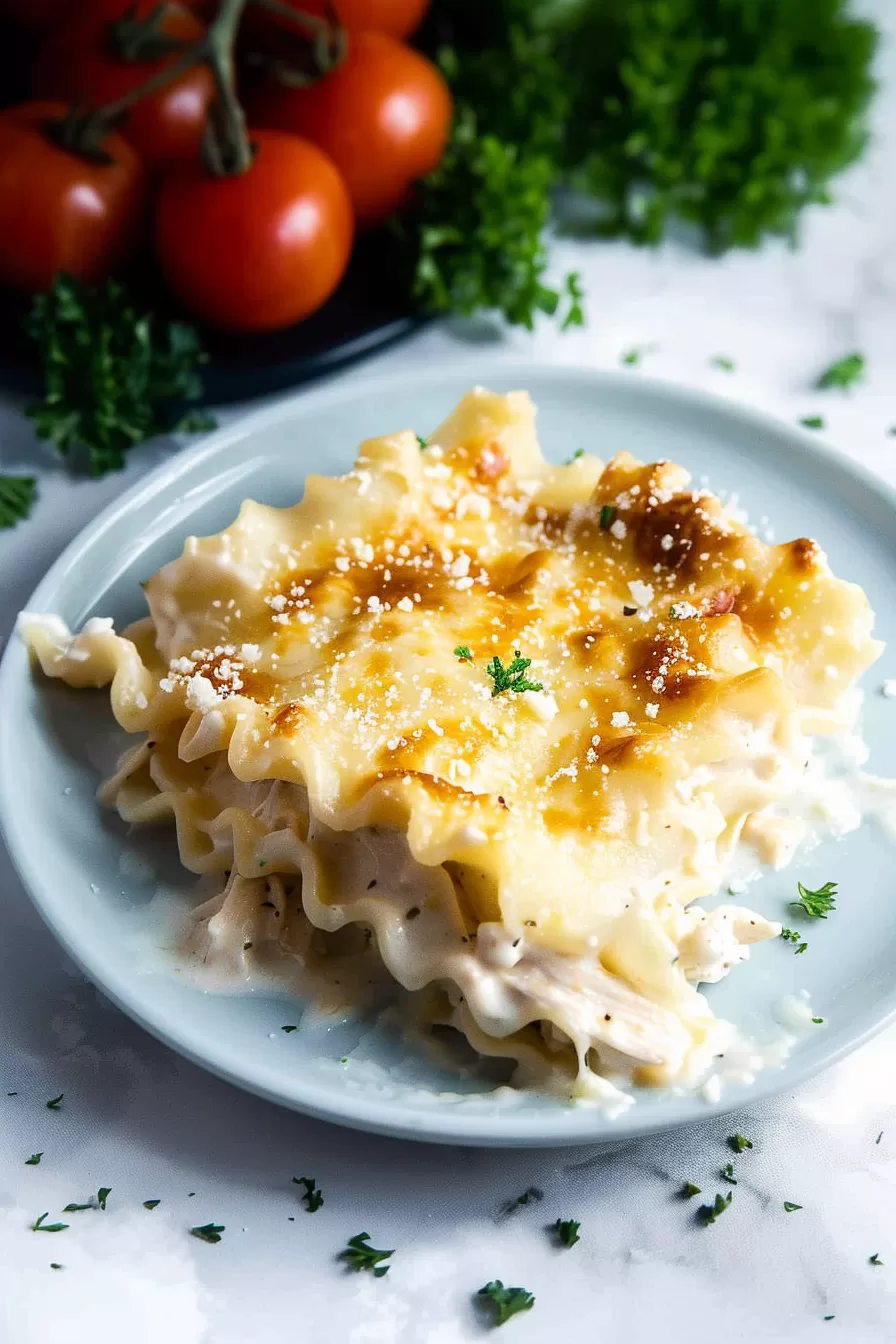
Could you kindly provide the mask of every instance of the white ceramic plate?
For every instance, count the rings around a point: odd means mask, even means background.
[[[784,918],[798,875],[813,884],[838,879],[842,890],[836,914],[806,931],[811,948],[801,957],[782,941],[764,945],[725,982],[706,991],[715,1011],[760,1037],[776,1034],[772,1007],[782,996],[805,989],[824,1024],[800,1042],[783,1068],[762,1073],[751,1087],[730,1088],[714,1108],[694,1095],[652,1092],[614,1121],[594,1109],[531,1093],[493,1095],[483,1083],[461,1082],[385,1029],[362,1023],[323,1026],[310,1014],[295,1033],[280,1030],[302,1016],[296,1001],[274,993],[235,995],[202,993],[179,979],[158,919],[158,892],[176,904],[195,899],[194,880],[180,868],[172,835],[161,831],[133,834],[94,803],[98,758],[118,742],[105,693],[76,692],[31,675],[24,647],[12,639],[0,667],[0,817],[12,857],[44,920],[90,978],[139,1023],[186,1056],[246,1089],[310,1114],[381,1133],[467,1144],[532,1146],[619,1140],[727,1110],[790,1086],[849,1051],[896,1014],[896,872],[887,842],[869,827],[818,849],[784,873],[770,873],[750,893],[750,904],[771,917]],[[295,501],[308,470],[332,473],[348,469],[360,439],[408,426],[426,434],[469,386],[485,377],[496,391],[527,386],[540,408],[539,429],[547,455],[561,460],[581,446],[606,458],[624,448],[645,459],[673,457],[719,490],[735,491],[755,522],[766,519],[779,540],[807,534],[821,540],[837,573],[863,584],[878,615],[878,633],[891,644],[896,636],[896,498],[883,484],[835,455],[806,433],[730,403],[627,374],[500,364],[322,389],[253,414],[174,459],[117,500],[62,554],[28,604],[31,609],[58,612],[75,628],[91,615],[112,615],[118,626],[144,612],[139,582],[180,551],[185,534],[215,532],[232,520],[244,496],[281,506]],[[896,656],[887,652],[868,678],[865,729],[877,773],[896,773],[896,703],[876,693],[885,677],[896,677]],[[152,881],[137,881],[135,856],[151,859]]]

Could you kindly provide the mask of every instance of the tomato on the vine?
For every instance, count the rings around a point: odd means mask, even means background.
[[[243,332],[271,331],[296,323],[318,309],[338,285],[348,265],[353,239],[353,218],[348,192],[337,170],[323,152],[309,142],[279,132],[262,130],[252,134],[254,161],[244,173],[214,178],[202,165],[178,165],[161,186],[155,217],[155,248],[167,285],[197,317],[221,329]]]
[[[154,73],[178,60],[176,51],[154,60],[130,60],[117,56],[110,47],[109,27],[116,22],[143,20],[160,8],[156,0],[91,0],[47,38],[33,71],[33,88],[36,96],[62,99],[95,108],[111,103],[148,80]],[[214,79],[207,66],[198,64],[164,88],[142,99],[125,115],[119,129],[150,167],[198,156],[208,109],[214,95]],[[165,4],[159,27],[163,37],[191,44],[201,38],[205,30],[199,19],[180,3]]]
[[[89,159],[59,146],[52,134],[69,110],[65,104],[34,101],[0,112],[0,283],[28,292],[49,290],[57,273],[63,271],[91,284],[105,277],[133,247],[140,229],[145,198],[145,173],[133,148],[117,133],[109,133],[100,141],[104,162]]]
[[[349,33],[346,60],[310,86],[291,89],[271,76],[249,101],[250,124],[278,128],[308,137],[331,157],[346,181],[360,226],[378,225],[407,201],[413,183],[438,165],[449,134],[453,103],[446,84],[438,69],[420,53],[380,32]]]

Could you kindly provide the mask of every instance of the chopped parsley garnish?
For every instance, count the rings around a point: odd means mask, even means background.
[[[784,1211],[788,1213],[801,1210],[803,1206],[789,1201],[784,1201],[783,1204]]]
[[[612,525],[616,518],[618,510],[616,505],[603,505],[600,510],[599,523],[601,530],[608,530]]]
[[[838,890],[838,883],[829,881],[816,891],[809,889],[798,881],[799,901],[791,902],[792,908],[802,909],[810,918],[826,918],[828,912],[835,909],[835,900]]]
[[[159,1199],[150,1199],[143,1202],[143,1207],[148,1210],[154,1210],[160,1204],[161,1200]]]
[[[350,1238],[346,1247],[337,1258],[344,1260],[350,1268],[358,1272],[365,1270],[373,1273],[374,1277],[381,1278],[387,1273],[390,1266],[382,1263],[394,1254],[394,1250],[379,1250],[369,1245],[370,1235],[365,1231]]]
[[[25,1165],[38,1165],[40,1162],[44,1152],[33,1153],[25,1162]]]
[[[730,1184],[735,1185],[737,1184],[737,1180],[734,1174],[734,1168],[733,1163],[729,1162],[721,1171],[720,1174],[721,1178]]]
[[[60,1270],[64,1269],[64,1265],[60,1263],[54,1262],[50,1262],[50,1268],[54,1270]]]
[[[97,1202],[99,1209],[105,1211],[107,1198],[111,1192],[111,1188],[104,1187],[100,1187],[97,1196]]]
[[[297,1025],[288,1024],[281,1027],[281,1030],[286,1033],[290,1033],[295,1031],[298,1029]]]
[[[829,1315],[825,1315],[823,1318],[824,1321],[829,1321],[835,1319],[835,1315],[831,1314]]]
[[[752,1149],[753,1145],[752,1141],[738,1133],[727,1137],[726,1142],[733,1152],[737,1154],[741,1154],[747,1149]]]
[[[729,358],[724,356],[714,356],[711,361],[713,367],[726,371],[733,371],[736,367],[735,362]]]
[[[697,1218],[705,1225],[710,1225],[730,1207],[733,1197],[733,1191],[729,1191],[726,1196],[717,1193],[712,1204],[701,1205],[697,1211]]]
[[[702,1193],[702,1188],[689,1181],[685,1182],[681,1190],[682,1198],[689,1199]]]
[[[68,1229],[69,1225],[61,1222],[47,1224],[45,1221],[48,1216],[48,1212],[45,1212],[37,1218],[31,1228],[32,1231],[51,1232],[58,1232]]]
[[[494,1326],[501,1326],[515,1315],[531,1309],[535,1301],[534,1295],[522,1287],[506,1287],[499,1279],[488,1283],[478,1290],[477,1297],[485,1299],[489,1303]]]
[[[29,476],[17,476],[0,474],[0,529],[12,528],[19,522],[28,517],[37,497],[37,487],[36,478]]]
[[[571,465],[575,462],[583,457],[585,452],[584,448],[579,448],[566,460],[565,465]]]
[[[16,1091],[10,1091],[5,1094],[9,1097],[18,1096],[18,1092]]]
[[[225,1226],[209,1223],[204,1225],[192,1227],[190,1230],[191,1235],[210,1244],[217,1244],[222,1240],[221,1235],[225,1230]]]
[[[800,418],[799,423],[804,427],[808,429],[819,430],[824,429],[825,425],[824,417],[818,415],[812,415]]]
[[[425,438],[418,433],[415,437],[416,437],[420,451],[424,450],[427,446],[427,442]]]
[[[876,1267],[882,1267],[884,1263],[880,1260],[878,1252],[873,1254],[873,1255],[869,1257],[869,1263]]]
[[[581,1225],[580,1221],[557,1219],[554,1226],[557,1239],[560,1245],[565,1248],[571,1248],[580,1240],[579,1231]]]
[[[543,684],[530,681],[525,674],[531,664],[531,659],[522,657],[519,650],[515,650],[514,658],[505,667],[496,654],[486,666],[485,673],[493,680],[492,699],[507,691],[518,693],[528,691],[542,691]]]
[[[56,1110],[60,1109],[64,1094],[63,1092],[56,1097],[46,1102],[46,1108]]]
[[[802,936],[799,932],[785,928],[782,928],[780,936],[783,940],[793,944],[798,944],[795,949],[795,955],[803,953],[807,948],[808,944],[802,940]]]
[[[848,389],[862,380],[865,372],[865,359],[860,353],[852,353],[835,362],[819,376],[816,386],[821,389],[839,388]]]
[[[67,1213],[84,1211],[92,1209],[95,1207],[93,1201],[91,1200],[85,1203],[70,1203],[64,1206],[63,1212]]]
[[[825,1019],[822,1017],[812,1017],[813,1024],[824,1024]]]
[[[323,1206],[324,1200],[322,1193],[313,1178],[301,1177],[292,1177],[293,1183],[304,1186],[304,1193],[300,1197],[309,1213],[313,1213]]]
[[[526,1189],[523,1193],[512,1200],[506,1202],[502,1207],[502,1213],[508,1215],[514,1212],[517,1208],[525,1206],[531,1203],[540,1202],[544,1197],[543,1191],[537,1187],[531,1186]]]
[[[879,1145],[883,1136],[883,1130],[878,1135],[875,1141],[875,1145]]]
[[[454,656],[462,662],[473,662],[473,654],[469,646],[463,645],[459,645],[454,650]]]
[[[640,348],[634,348],[621,355],[621,364],[632,366],[639,364],[643,350]]]

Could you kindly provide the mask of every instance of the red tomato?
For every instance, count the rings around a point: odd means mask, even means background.
[[[154,246],[169,287],[197,317],[225,330],[257,332],[281,329],[305,318],[323,304],[341,280],[350,258],[353,235],[351,203],[345,186],[333,163],[317,148],[306,141],[274,131],[259,131],[251,135],[256,154],[251,167],[238,176],[214,178],[200,165],[179,165],[162,184],[156,210]]]
[[[407,200],[413,182],[437,166],[448,138],[453,104],[446,84],[436,67],[418,52],[381,33],[368,32],[350,35],[347,59],[333,71],[308,87],[291,89],[271,77],[257,92],[249,107],[250,123],[287,130],[307,137],[327,153],[342,173],[350,193],[358,223],[364,227],[381,223]]]
[[[95,108],[114,101],[178,58],[172,53],[157,61],[128,61],[117,57],[107,49],[108,26],[135,8],[134,17],[145,17],[159,6],[156,0],[101,0],[93,0],[47,38],[33,71],[33,86],[36,96],[58,98]],[[154,166],[198,156],[208,107],[214,95],[214,79],[207,66],[197,66],[163,89],[141,100],[126,114],[120,129],[148,165]],[[162,27],[164,34],[190,43],[199,39],[205,30],[200,21],[181,4],[168,5]]]
[[[145,199],[144,170],[133,148],[116,133],[107,134],[101,146],[113,160],[109,163],[94,163],[56,145],[43,128],[65,116],[68,107],[59,103],[33,102],[0,112],[0,283],[28,292],[49,290],[57,273],[63,270],[88,283],[103,279],[126,254],[137,238]]]
[[[291,9],[330,21],[334,10],[340,24],[349,31],[371,30],[384,32],[396,38],[406,38],[416,30],[429,6],[429,0],[335,0],[331,7],[326,0],[284,0]],[[279,31],[304,32],[299,24],[253,9],[246,14],[247,26],[252,33],[259,36],[265,31],[270,35]]]

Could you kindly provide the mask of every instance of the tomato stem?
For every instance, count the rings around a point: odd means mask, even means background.
[[[204,162],[215,175],[234,175],[244,172],[252,165],[253,153],[248,136],[245,115],[237,95],[234,56],[235,38],[247,0],[222,0],[221,6],[206,35],[207,59],[215,80],[217,98],[210,111],[210,116],[203,143]]]
[[[311,15],[280,0],[250,0],[251,4],[300,28],[312,38],[311,70],[298,70],[282,60],[273,60],[270,67],[280,82],[290,87],[303,87],[312,83],[342,63],[347,55],[348,41],[346,32],[339,21],[338,15],[332,5],[327,6],[331,19],[324,19]]]
[[[136,18],[132,11],[109,24],[107,31],[107,42],[114,56],[130,63],[150,62],[160,59],[174,52],[185,51],[190,44],[184,40],[168,36],[164,29],[165,20],[174,9],[168,0],[164,0],[143,18]]]

